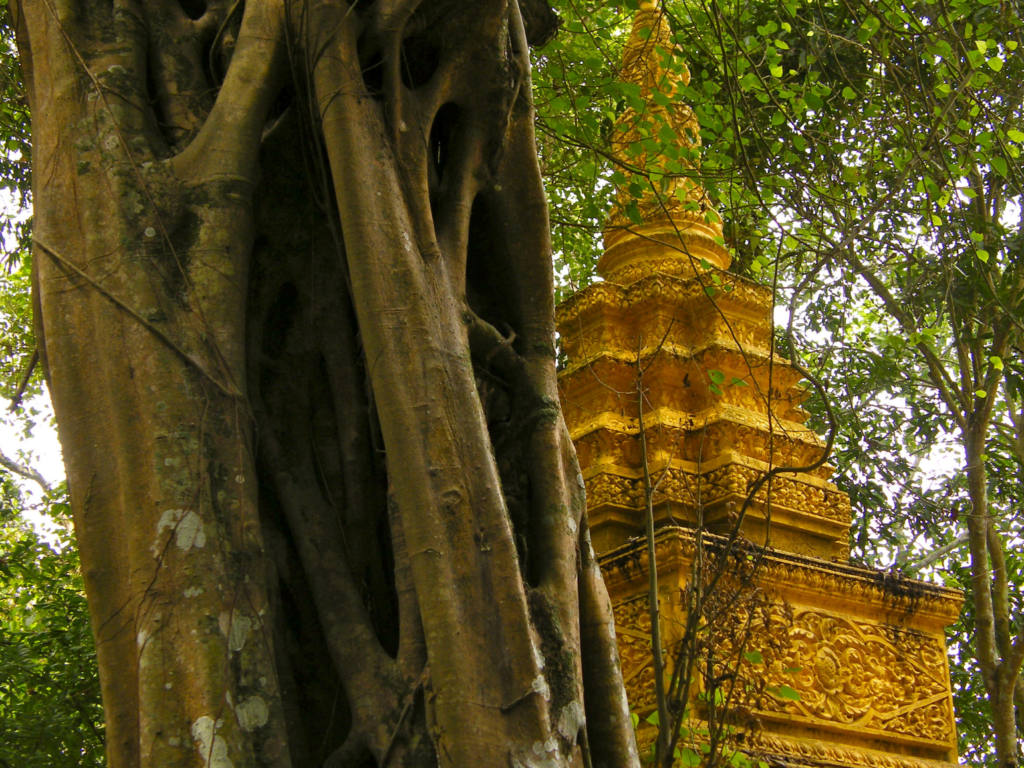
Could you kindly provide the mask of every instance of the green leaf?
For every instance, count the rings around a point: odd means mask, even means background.
[[[983,389],[979,389],[974,392],[976,398],[983,399],[987,397],[987,391]]]
[[[724,395],[724,393],[718,386],[711,384],[713,385],[709,385],[709,390],[714,394],[720,396]]]
[[[655,727],[659,726],[660,722],[659,714],[657,710],[654,710],[646,719],[645,717],[646,722]]]
[[[748,661],[753,664],[762,664],[764,661],[763,656],[760,652],[756,651],[751,651],[743,654],[744,658]]]
[[[978,259],[984,263],[987,263],[989,259],[989,254],[987,250],[982,249],[978,249],[976,252]]]
[[[873,16],[869,16],[862,24],[858,32],[858,38],[861,42],[865,42],[873,36],[880,27],[881,23],[877,17]]]
[[[732,753],[729,758],[729,764],[735,768],[745,768],[749,765],[749,761],[746,755],[742,752],[737,750]]]
[[[729,384],[736,386],[748,386],[747,382],[737,377],[732,377]]]
[[[1001,58],[997,57],[991,57],[986,62],[990,69],[998,73],[1003,67],[1003,62]]]
[[[993,168],[1000,176],[1005,178],[1007,173],[1007,165],[1004,158],[996,156],[994,156],[989,158],[990,163]]]
[[[842,91],[842,96],[849,100],[856,98],[857,94],[855,90],[848,86],[845,86]]]
[[[801,699],[801,695],[798,691],[787,685],[781,685],[779,688],[779,695],[783,698],[794,701],[798,701]]]
[[[1011,129],[1007,131],[1007,135],[1010,140],[1019,143],[1024,143],[1024,132],[1019,131],[1017,130]]]
[[[720,370],[710,369],[708,372],[710,380],[714,383],[720,385],[724,383],[726,377],[724,373]]]
[[[680,759],[681,763],[684,768],[695,768],[701,764],[702,760],[701,756],[692,749],[688,747],[683,747],[680,751]]]
[[[996,356],[989,357],[989,361],[993,368],[998,371],[1002,371],[1004,369],[1004,365],[1000,357]]]

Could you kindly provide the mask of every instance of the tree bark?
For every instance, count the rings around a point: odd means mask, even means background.
[[[111,766],[470,765],[638,765],[616,653],[611,610],[590,545],[578,466],[559,410],[555,382],[551,260],[547,215],[534,144],[527,41],[551,34],[550,9],[494,0],[468,7],[443,0],[316,3],[120,0],[110,5],[62,0],[27,0],[11,5],[33,116],[36,323],[64,452],[99,658]]]

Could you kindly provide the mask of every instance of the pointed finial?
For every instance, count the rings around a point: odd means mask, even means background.
[[[684,64],[670,59],[677,53],[667,16],[657,2],[644,1],[637,12],[623,58],[621,81],[638,86],[643,104],[641,111],[629,106],[617,121],[612,154],[621,162],[620,169],[628,175],[647,175],[657,192],[649,188],[637,200],[628,190],[628,182],[621,187],[604,232],[605,251],[597,270],[606,280],[627,284],[654,272],[693,274],[701,269],[702,261],[726,270],[732,258],[721,244],[722,232],[721,220],[695,176],[666,173],[666,156],[694,173],[699,167],[698,152],[700,145],[699,125],[692,109],[675,98],[679,88],[689,84],[691,74]]]
[[[661,62],[662,56],[674,50],[673,37],[665,13],[653,2],[643,2],[635,16],[630,37],[625,49],[620,77],[622,81],[639,85],[642,90],[642,95],[646,100],[654,90],[666,91],[666,86],[673,86],[674,82],[666,82],[666,74]],[[690,80],[689,69],[684,65],[669,77],[670,81],[680,80],[687,86]],[[655,49],[661,48],[660,54]]]

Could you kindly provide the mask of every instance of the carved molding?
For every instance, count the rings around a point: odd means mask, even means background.
[[[785,757],[788,761],[813,765],[846,766],[853,768],[934,768],[938,765],[948,764],[944,761],[921,759],[916,757],[870,749],[860,749],[855,747],[809,739],[789,738],[768,732],[761,731],[749,735],[750,751]]]
[[[835,768],[947,768],[958,765],[956,761],[943,759],[946,755],[932,759],[820,741],[815,739],[789,738],[766,731],[754,732],[746,731],[744,735],[744,752],[756,760],[767,758],[774,764],[773,758],[782,759],[787,766],[807,766]],[[637,732],[638,749],[641,755],[646,754],[655,740],[657,732],[653,727],[643,726]]]
[[[787,766],[803,766],[847,768],[946,768],[957,765],[956,761],[947,761],[936,752],[936,759],[929,759],[902,754],[821,741],[816,739],[787,737],[767,731],[745,731],[743,751],[755,759],[772,758],[782,759]],[[647,725],[637,731],[637,743],[640,754],[645,754],[656,738],[656,729]]]
[[[652,465],[662,465],[670,461],[683,461],[708,467],[720,456],[736,453],[766,464],[795,466],[808,465],[822,456],[823,442],[813,431],[794,423],[769,425],[767,416],[731,406],[727,406],[698,414],[685,413],[666,408],[645,415],[648,457]],[[575,429],[571,435],[584,475],[590,467],[613,466],[638,467],[640,463],[637,420],[604,412]],[[811,474],[826,481],[834,469],[829,465],[825,465]]]
[[[671,467],[664,471],[654,497],[655,504],[668,501],[693,509],[699,503],[706,507],[729,501],[742,502],[754,482],[766,473],[760,470],[737,463],[731,463],[716,470],[699,475],[679,467]],[[770,486],[772,508],[787,510],[849,526],[850,521],[850,503],[847,495],[833,487],[825,487],[780,474],[772,479]],[[645,502],[642,478],[636,478],[602,471],[586,480],[588,510],[607,505],[638,510],[643,509]],[[769,498],[769,484],[765,484],[753,499],[758,508],[767,506]]]
[[[758,573],[761,584],[793,602],[805,605],[839,600],[849,606],[851,613],[882,613],[891,621],[921,629],[939,632],[956,621],[963,603],[962,592],[910,579],[898,579],[889,574],[854,566],[772,551],[765,555]],[[648,561],[644,542],[638,539],[601,555],[598,561],[611,594],[638,593],[646,586]],[[689,572],[689,565],[696,550],[692,530],[667,526],[657,532],[655,549],[659,573]],[[711,548],[722,546],[725,538],[705,533],[704,538]]]
[[[695,348],[666,343],[659,349],[653,346],[641,352],[640,361],[653,408],[667,408],[682,412],[699,412],[718,406],[749,410],[754,414],[767,414],[769,403],[776,418],[802,423],[808,414],[800,407],[808,393],[800,384],[803,377],[782,358],[769,356],[765,350],[737,347],[733,341],[716,339]],[[559,391],[571,430],[598,413],[618,413],[635,415],[635,397],[637,357],[636,350],[605,349],[585,359],[571,360],[559,374]],[[720,371],[725,378],[719,391],[712,390],[711,371]]]
[[[580,325],[593,315],[610,312],[616,313],[646,302],[656,302],[664,307],[697,316],[715,315],[720,311],[730,318],[739,315],[763,324],[770,329],[772,300],[770,288],[727,273],[721,273],[722,287],[711,298],[705,288],[712,283],[706,274],[699,277],[684,273],[685,267],[676,259],[662,259],[633,267],[641,277],[627,286],[606,281],[590,284],[556,306],[556,321],[559,332],[563,335],[578,334]],[[665,271],[656,268],[660,265],[665,267]]]

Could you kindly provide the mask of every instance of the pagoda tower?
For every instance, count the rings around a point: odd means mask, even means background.
[[[732,274],[720,218],[698,180],[700,140],[694,111],[675,98],[689,72],[665,68],[675,48],[665,17],[657,5],[642,3],[624,54],[622,79],[639,87],[643,109],[627,109],[619,119],[613,151],[625,172],[650,184],[624,184],[604,231],[605,251],[596,268],[601,278],[558,306],[557,321],[565,363],[560,374],[561,403],[586,483],[591,537],[614,603],[620,652],[631,708],[643,719],[655,708],[645,541],[646,491],[652,486],[661,625],[667,656],[685,621],[685,595],[692,586],[698,529],[712,540],[738,532],[747,549],[760,551],[756,590],[768,596],[779,619],[773,637],[752,637],[748,658],[764,660],[753,672],[764,682],[747,720],[759,723],[744,740],[743,752],[793,764],[922,768],[957,762],[956,733],[943,629],[955,621],[963,600],[958,592],[849,565],[850,499],[828,481],[832,468],[823,462],[825,442],[806,426],[801,403],[808,393],[801,372],[772,349],[772,289]],[[640,727],[641,749],[653,739],[654,729]],[[651,485],[645,485],[644,457]]]

